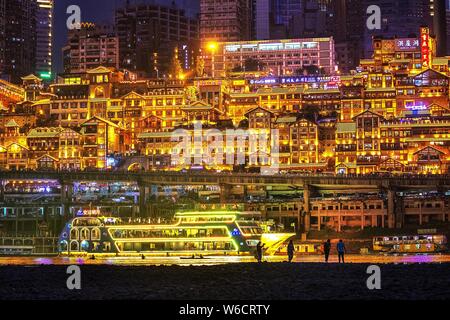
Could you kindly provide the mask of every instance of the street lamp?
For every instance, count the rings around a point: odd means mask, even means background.
[[[211,52],[212,62],[212,78],[215,78],[215,53],[218,47],[218,46],[217,42],[209,42],[207,46],[207,49]]]

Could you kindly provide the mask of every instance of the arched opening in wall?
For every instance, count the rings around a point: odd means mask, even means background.
[[[90,229],[84,228],[81,231],[81,235],[80,239],[83,240],[89,240],[90,233],[89,230]]]
[[[70,232],[70,238],[73,239],[78,239],[78,229],[72,229]]]
[[[94,92],[95,98],[105,98],[105,91],[103,87],[96,87]]]
[[[131,172],[136,172],[145,170],[144,166],[142,164],[138,163],[134,163],[132,164],[128,167],[128,171]]]
[[[66,240],[62,240],[61,242],[60,240],[59,247],[59,251],[62,251],[63,252],[68,250],[68,244]]]
[[[79,251],[79,245],[78,241],[71,241],[70,246],[70,250],[73,251]]]
[[[91,231],[91,240],[100,240],[100,229],[96,228],[93,228]]]

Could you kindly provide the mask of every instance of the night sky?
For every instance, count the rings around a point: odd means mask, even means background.
[[[85,21],[101,23],[113,23],[114,17],[114,9],[126,3],[126,0],[55,0],[55,27],[54,32],[55,36],[54,45],[54,50],[53,54],[55,61],[56,72],[62,72],[62,57],[61,48],[65,45],[67,33],[66,20],[70,16],[66,14],[67,7],[71,5],[78,5],[81,9],[82,21]],[[131,0],[131,3],[159,3],[169,5],[174,2],[186,9],[187,15],[196,15],[199,11],[199,0]]]

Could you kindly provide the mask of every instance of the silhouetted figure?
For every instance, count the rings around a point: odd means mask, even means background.
[[[344,243],[342,240],[339,240],[339,241],[337,245],[337,249],[339,261],[340,264],[342,258],[342,263],[345,263],[344,258],[344,257],[346,250]]]
[[[262,250],[265,245],[266,244],[262,244],[261,240],[257,245],[256,250],[257,259],[260,264],[262,261],[263,255]]]
[[[329,239],[325,242],[324,243],[324,250],[325,262],[328,262],[330,252],[331,248],[331,240]]]
[[[146,259],[145,258],[144,254],[141,255],[142,260]]]
[[[292,240],[291,239],[287,247],[288,259],[289,263],[291,263],[293,259],[295,250],[294,245]]]

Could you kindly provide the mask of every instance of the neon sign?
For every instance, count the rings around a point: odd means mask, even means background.
[[[403,38],[401,39],[397,39],[395,43],[395,47],[396,51],[416,50],[418,50],[420,47],[420,43],[419,39],[411,38]]]
[[[309,83],[307,84],[316,83],[327,83],[331,85],[338,84],[341,82],[340,76],[299,76],[297,77],[283,77],[275,78],[277,77],[269,78],[253,79],[248,82],[252,85],[257,85],[276,84],[280,83],[281,84],[302,84]]]
[[[422,67],[427,68],[429,68],[431,61],[430,35],[429,28],[423,27],[421,29],[421,45],[422,63]]]
[[[263,79],[255,79],[250,80],[250,84],[256,84],[254,85],[263,84],[261,85],[270,84],[274,84],[278,83],[278,80],[275,78],[265,78]]]
[[[295,77],[281,78],[281,84],[298,83],[338,83],[341,81],[340,76],[302,76],[300,77]]]
[[[406,107],[406,109],[413,111],[425,110],[428,108],[424,105],[422,104],[412,105],[408,105],[408,104],[404,107]]]

